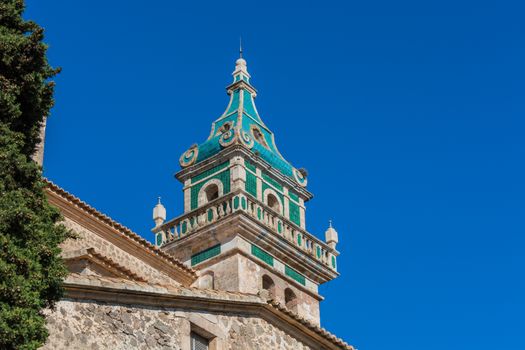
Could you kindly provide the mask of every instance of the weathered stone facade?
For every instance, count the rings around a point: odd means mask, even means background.
[[[154,283],[163,284],[180,284],[175,279],[159,271],[136,256],[136,250],[128,249],[123,245],[118,246],[103,238],[99,235],[90,231],[85,227],[69,218],[65,218],[65,226],[77,233],[77,239],[69,240],[62,245],[62,249],[65,254],[75,251],[88,248],[94,248],[97,252],[106,256],[110,256],[115,262],[135,272],[137,275]]]
[[[124,349],[181,349],[181,333],[190,333],[189,329],[185,332],[183,318],[173,316],[171,312],[139,307],[132,307],[120,305],[112,305],[80,300],[63,300],[58,304],[55,312],[48,314],[48,328],[51,335],[43,349],[113,349],[117,350]]]
[[[91,301],[73,300],[65,300],[60,302],[55,312],[50,315],[48,323],[51,336],[44,349],[111,349],[115,350],[134,349],[171,349],[182,350],[189,349],[189,336],[193,321],[197,320],[210,325],[223,336],[223,349],[240,350],[252,349],[257,350],[279,349],[286,350],[303,350],[312,349],[263,319],[249,315],[223,315],[215,313],[202,313],[185,310],[167,308],[163,309],[112,304],[104,304]]]

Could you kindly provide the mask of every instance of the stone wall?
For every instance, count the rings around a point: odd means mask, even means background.
[[[196,331],[213,340],[210,345],[210,350],[266,350],[271,349],[294,350],[306,350],[310,348],[280,329],[260,318],[241,314],[222,314],[175,309],[164,309],[152,307],[141,307],[116,304],[105,304],[91,301],[63,300],[58,303],[55,312],[48,312],[48,327],[50,335],[43,349],[47,350],[76,349],[165,349],[190,350],[190,331]]]
[[[317,324],[320,324],[320,318],[319,301],[311,295],[285,280],[280,276],[276,274],[271,269],[263,268],[264,264],[258,264],[251,260],[241,255],[237,255],[239,260],[239,270],[238,274],[243,277],[241,280],[239,291],[246,293],[257,294],[262,288],[262,281],[263,275],[270,277],[275,284],[271,298],[285,306],[285,290],[288,288],[293,291],[297,299],[295,303],[296,307],[295,311],[302,317]]]
[[[180,283],[166,275],[132,254],[132,251],[123,249],[125,245],[124,242],[118,246],[110,242],[76,222],[66,217],[64,222],[65,226],[72,230],[78,235],[78,239],[69,239],[63,243],[62,248],[64,252],[68,252],[85,248],[94,248],[99,253],[109,258],[133,272],[151,283],[164,284],[173,284],[177,285]]]
[[[118,305],[107,305],[89,302],[63,300],[59,302],[54,312],[49,314],[47,319],[50,335],[46,344],[42,349],[111,349],[115,350],[126,349],[180,349],[181,333],[184,329],[180,318],[168,317],[169,313],[160,312],[154,309],[130,307],[126,307]]]
[[[194,286],[205,286],[209,289],[212,284],[214,289],[252,294],[258,294],[262,289],[262,279],[264,275],[269,276],[275,285],[270,297],[285,306],[285,291],[287,288],[293,291],[296,297],[295,307],[291,309],[302,317],[316,324],[320,324],[320,313],[319,300],[309,293],[286,280],[280,275],[273,272],[273,269],[266,268],[263,262],[257,263],[241,254],[237,253],[220,260],[216,260],[213,264],[202,270],[201,276]],[[208,279],[211,274],[213,277],[213,284],[205,283],[200,280]]]

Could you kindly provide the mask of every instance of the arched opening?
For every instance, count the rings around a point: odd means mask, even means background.
[[[270,298],[274,298],[275,294],[275,284],[271,277],[270,277],[267,275],[263,275],[262,278],[262,289],[268,291]]]
[[[290,310],[296,312],[297,310],[297,298],[295,293],[290,288],[286,288],[285,291],[285,306]]]
[[[209,184],[205,189],[206,201],[209,202],[218,198],[219,196],[219,187],[215,184]]]
[[[281,213],[280,203],[279,202],[276,196],[270,193],[267,197],[267,204],[270,208],[279,213]]]

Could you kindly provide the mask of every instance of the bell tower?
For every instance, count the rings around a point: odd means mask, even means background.
[[[325,234],[326,242],[306,230],[305,203],[313,197],[307,189],[307,174],[305,170],[294,168],[281,154],[277,148],[273,132],[264,124],[255,105],[256,89],[252,86],[245,59],[241,56],[237,61],[233,75],[233,83],[226,88],[230,99],[225,111],[212,125],[208,139],[202,143],[191,146],[180,158],[181,170],[174,176],[183,183],[184,211],[182,215],[166,221],[166,211],[160,200],[154,209],[155,227],[151,230],[155,235],[155,243],[165,251],[200,272],[197,287],[265,295],[312,322],[320,323],[319,302],[323,299],[318,292],[318,286],[337,277],[338,236],[331,224]]]

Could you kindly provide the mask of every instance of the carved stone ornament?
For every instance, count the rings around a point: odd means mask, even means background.
[[[179,160],[180,164],[183,168],[192,165],[196,162],[198,155],[199,150],[197,145],[193,145],[195,146],[190,147],[186,152],[182,154]]]
[[[307,180],[300,171],[295,168],[293,168],[293,172],[294,178],[299,185],[303,187],[306,187],[307,185]]]
[[[223,133],[219,139],[219,144],[223,147],[227,147],[234,143],[236,139],[235,130],[236,129],[231,129]]]
[[[241,131],[241,140],[244,145],[248,148],[251,149],[254,145],[254,140],[250,134],[244,131]]]

